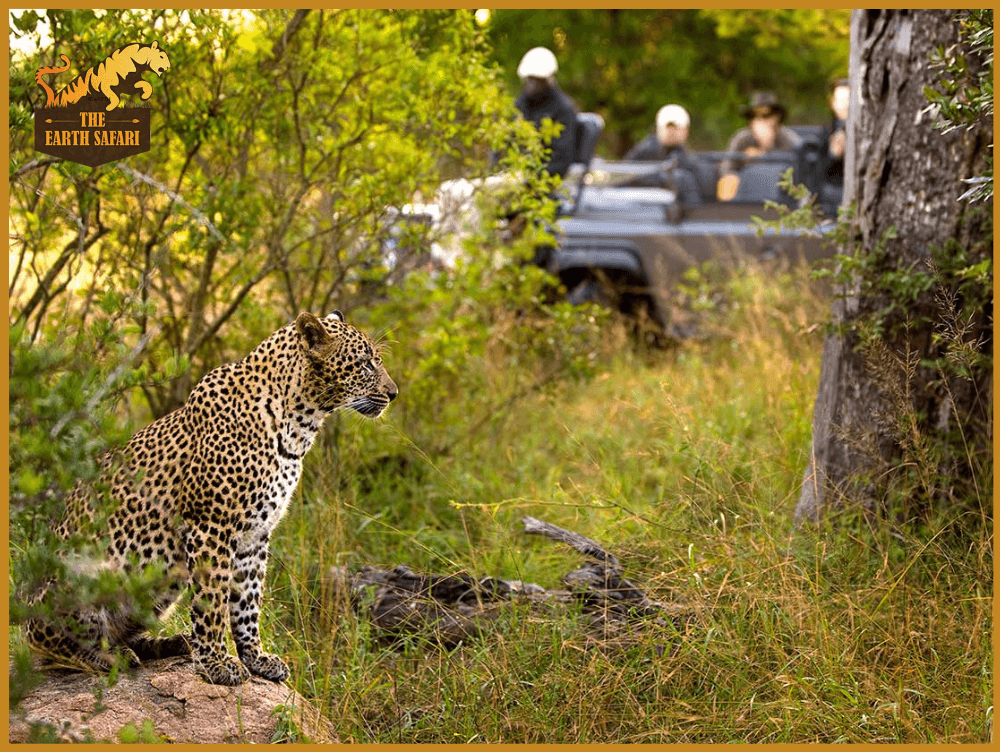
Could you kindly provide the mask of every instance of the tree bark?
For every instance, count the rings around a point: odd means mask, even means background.
[[[927,363],[944,355],[946,345],[933,335],[949,314],[938,289],[921,290],[902,311],[889,283],[872,285],[870,275],[929,273],[930,254],[956,240],[973,260],[992,257],[989,212],[958,199],[967,186],[960,181],[982,172],[992,143],[992,123],[983,122],[947,132],[933,127],[937,116],[923,93],[941,75],[929,65],[932,49],[958,44],[959,29],[954,10],[855,10],[852,15],[850,75],[852,94],[845,175],[845,204],[856,204],[848,235],[856,255],[877,254],[883,243],[885,254],[878,268],[865,267],[833,305],[835,332],[825,340],[818,393],[814,409],[812,451],[795,514],[796,522],[818,519],[825,508],[858,501],[869,507],[887,500],[885,480],[913,447],[913,436],[924,442],[943,438],[958,427],[984,429],[989,436],[962,436],[991,452],[992,366],[968,379],[944,377]],[[985,355],[992,352],[992,296],[974,312],[974,329],[962,333]],[[876,316],[885,322],[880,339],[862,348],[861,327]],[[909,417],[910,438],[901,429],[900,411]],[[908,328],[905,321],[931,322]]]

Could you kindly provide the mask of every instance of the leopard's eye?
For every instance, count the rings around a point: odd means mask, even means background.
[[[362,368],[369,373],[373,374],[376,372],[376,368],[374,359],[370,359],[362,363]]]

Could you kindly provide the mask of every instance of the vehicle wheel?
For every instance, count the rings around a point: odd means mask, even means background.
[[[670,339],[662,326],[653,315],[652,303],[647,296],[634,296],[629,298],[626,312],[633,335],[637,343],[652,349],[662,349],[668,346]]]
[[[578,305],[589,302],[605,307],[616,309],[618,295],[600,280],[593,277],[587,277],[574,286],[567,295],[567,301],[574,305]]]

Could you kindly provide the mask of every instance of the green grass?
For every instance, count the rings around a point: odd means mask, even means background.
[[[952,536],[946,528],[911,535],[845,511],[819,530],[793,531],[792,515],[807,458],[825,318],[831,302],[800,272],[748,268],[726,286],[727,306],[703,318],[712,336],[660,354],[636,351],[619,325],[607,325],[595,350],[596,373],[586,380],[540,388],[516,399],[517,385],[531,382],[545,363],[513,358],[501,328],[464,383],[480,387],[451,390],[439,405],[407,405],[407,379],[400,377],[401,400],[377,423],[349,417],[328,429],[308,459],[300,498],[278,530],[264,630],[273,647],[291,660],[294,685],[321,708],[345,741],[369,742],[986,742],[992,716],[992,523],[982,519],[970,535]],[[519,533],[518,519],[527,513],[595,538],[617,554],[630,578],[659,600],[685,603],[697,617],[681,634],[651,633],[630,646],[590,639],[571,612],[549,616],[514,607],[486,637],[448,651],[417,641],[398,651],[380,648],[340,599],[316,585],[316,574],[336,565],[408,566],[419,571],[519,578],[553,588],[581,559],[561,546]],[[394,375],[411,373],[403,331],[387,363]]]

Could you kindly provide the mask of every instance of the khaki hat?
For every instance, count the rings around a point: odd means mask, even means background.
[[[752,95],[750,103],[741,108],[740,113],[743,117],[749,119],[757,115],[765,115],[773,113],[777,113],[780,117],[780,122],[784,120],[787,114],[785,107],[781,104],[776,95],[771,92],[757,92]]]
[[[687,111],[682,106],[675,104],[669,104],[660,108],[656,116],[656,128],[660,129],[669,124],[674,124],[681,127],[689,127],[690,123],[690,117]]]

